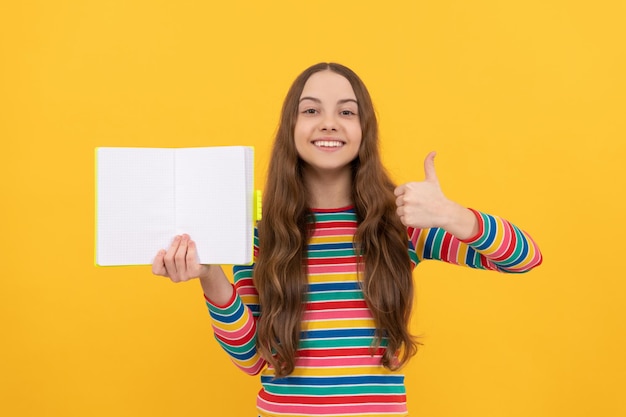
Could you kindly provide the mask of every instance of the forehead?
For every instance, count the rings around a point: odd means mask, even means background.
[[[354,91],[349,81],[344,76],[329,70],[325,70],[313,74],[309,77],[304,86],[301,97],[312,97],[331,100],[335,98],[339,100],[346,99],[356,99]]]

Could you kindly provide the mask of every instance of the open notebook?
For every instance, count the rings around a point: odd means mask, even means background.
[[[253,148],[242,146],[187,148],[96,148],[96,265],[103,266],[151,264],[159,249],[167,249],[175,235],[186,233],[196,242],[201,264],[247,264],[252,263],[254,221],[257,213],[253,181],[254,165]]]

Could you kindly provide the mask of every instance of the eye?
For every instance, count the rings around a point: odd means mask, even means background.
[[[343,116],[352,116],[357,114],[351,110],[343,110],[339,112]]]
[[[301,111],[301,113],[306,114],[313,114],[317,113],[317,110],[313,108],[308,108]]]

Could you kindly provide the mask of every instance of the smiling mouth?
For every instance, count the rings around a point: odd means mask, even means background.
[[[316,140],[312,142],[316,147],[327,148],[337,148],[343,146],[345,143],[343,141],[335,140]]]

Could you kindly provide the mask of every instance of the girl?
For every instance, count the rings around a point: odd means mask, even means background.
[[[259,416],[407,416],[404,378],[399,369],[416,353],[417,343],[408,330],[413,298],[412,269],[424,259],[434,259],[471,267],[513,273],[525,272],[542,263],[539,249],[527,234],[505,220],[463,207],[447,199],[439,188],[432,152],[424,160],[425,180],[395,187],[383,168],[379,154],[377,122],[369,92],[356,74],[342,65],[323,63],[307,68],[294,82],[286,97],[272,153],[263,204],[263,217],[255,231],[255,264],[234,267],[234,287],[218,265],[198,265],[195,243],[186,235],[176,237],[170,248],[157,253],[152,272],[177,282],[199,278],[212,319],[215,336],[237,366],[251,375],[261,373],[261,389],[256,400]]]

